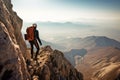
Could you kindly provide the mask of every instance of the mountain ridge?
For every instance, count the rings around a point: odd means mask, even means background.
[[[73,46],[75,49],[81,49],[82,48],[89,49],[97,47],[107,47],[111,46],[120,48],[120,42],[116,40],[109,38],[105,36],[87,36],[89,37],[81,38],[73,38],[61,40],[56,42],[57,43],[60,45],[61,44],[67,48],[68,50],[72,49]]]

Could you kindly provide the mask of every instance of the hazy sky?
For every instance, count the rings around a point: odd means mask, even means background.
[[[63,21],[70,21],[79,22],[77,21],[84,22],[94,22],[100,21],[102,22],[107,21],[111,21],[120,20],[120,0],[12,0],[12,3],[13,1],[15,11],[17,11],[18,15],[25,21],[33,22],[36,21],[56,21],[54,22]]]
[[[43,36],[47,34],[45,33],[55,35],[54,31],[63,35],[64,35],[65,32],[67,36],[74,37],[72,36],[77,37],[77,36],[82,37],[90,35],[99,35],[108,36],[115,39],[120,40],[119,36],[120,32],[120,0],[12,0],[14,10],[16,11],[18,15],[22,18],[24,22],[38,22],[36,21],[45,22],[49,21],[54,22],[72,22],[77,23],[75,22],[83,23],[87,25],[93,26],[95,27],[84,28],[84,29],[80,27],[75,29],[76,28],[73,29],[74,35],[72,32],[72,28],[71,31],[67,30],[68,28],[63,32],[64,31],[50,29],[48,31],[47,27],[46,29],[41,28],[42,30],[42,32],[40,33],[44,34],[40,36]],[[68,31],[71,32],[71,34],[67,35],[67,34]],[[50,36],[49,34],[47,37]],[[44,27],[43,25],[42,27]],[[63,33],[61,34],[61,32]],[[52,33],[49,33],[50,32]]]

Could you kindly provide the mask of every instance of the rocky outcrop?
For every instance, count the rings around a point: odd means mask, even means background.
[[[82,74],[75,69],[66,59],[63,54],[63,53],[57,50],[52,50],[50,46],[45,46],[47,47],[42,48],[40,54],[38,55],[38,59],[37,61],[33,60],[27,60],[28,67],[29,73],[30,73],[32,78],[36,80],[83,80],[83,78]]]
[[[24,58],[26,53],[26,46],[24,41],[23,40],[21,33],[22,21],[12,9],[12,7],[11,0],[0,0],[0,80],[25,80],[29,79],[29,75],[27,70],[26,65]]]

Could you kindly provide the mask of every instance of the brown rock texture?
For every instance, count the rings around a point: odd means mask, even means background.
[[[119,80],[120,78],[120,49],[115,47],[104,47],[102,48],[98,48],[87,52],[89,53],[84,57],[83,63],[81,63],[75,67],[77,68],[77,69],[82,72],[84,76],[84,80]]]
[[[95,72],[93,76],[92,80],[119,80],[120,78],[119,79],[120,71],[120,63],[119,62],[117,63],[110,63],[110,65],[103,68]]]
[[[23,55],[25,56],[26,52],[26,46],[24,41],[22,37],[21,30],[22,25],[22,21],[12,9],[12,7],[11,0],[0,0],[0,80],[27,80],[29,79],[29,75],[27,70],[25,61]]]
[[[33,80],[83,80],[83,78],[82,74],[75,69],[66,59],[63,54],[63,53],[57,50],[52,50],[50,46],[45,46],[47,47],[43,47],[41,50],[39,56],[38,54],[38,59],[37,61],[33,60],[28,60],[27,62],[28,66],[28,70]]]

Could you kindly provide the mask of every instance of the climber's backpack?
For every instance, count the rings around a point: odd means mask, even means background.
[[[32,27],[28,27],[26,31],[28,33],[26,34],[25,35],[25,40],[31,41],[34,40],[35,36],[34,38],[34,33],[35,27],[31,26]]]

